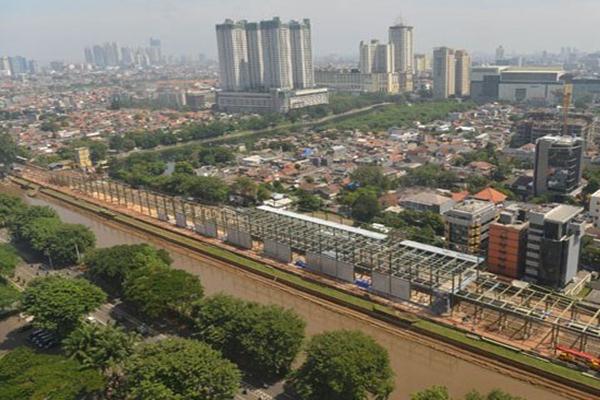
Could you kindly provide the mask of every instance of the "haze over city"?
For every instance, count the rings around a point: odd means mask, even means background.
[[[150,36],[161,37],[166,53],[175,55],[203,53],[216,59],[216,48],[214,38],[214,24],[225,18],[259,20],[279,16],[284,19],[309,17],[313,23],[314,49],[316,56],[335,54],[352,56],[358,53],[357,44],[360,40],[385,36],[387,27],[401,18],[405,23],[415,26],[415,46],[417,51],[429,53],[432,47],[444,45],[465,47],[474,53],[481,52],[492,53],[497,44],[501,44],[510,52],[524,53],[546,50],[557,53],[562,46],[570,46],[587,51],[596,51],[598,46],[598,17],[600,13],[600,2],[593,0],[487,0],[458,0],[454,1],[434,0],[376,0],[367,2],[355,0],[341,0],[321,1],[260,0],[251,2],[246,0],[138,0],[75,1],[63,0],[0,0],[0,49],[6,54],[19,54],[44,61],[55,59],[77,62],[83,59],[82,48],[91,43],[114,41],[128,45],[145,42]]]

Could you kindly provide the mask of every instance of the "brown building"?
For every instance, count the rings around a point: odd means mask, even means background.
[[[493,273],[516,279],[520,279],[523,274],[527,242],[527,232],[529,223],[519,219],[517,211],[509,210],[501,212],[499,219],[491,224],[489,230],[488,255],[487,262],[489,271]]]

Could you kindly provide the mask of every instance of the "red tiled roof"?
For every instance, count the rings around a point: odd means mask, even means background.
[[[474,195],[474,198],[478,200],[490,201],[496,204],[504,202],[507,198],[507,196],[500,192],[490,187],[488,187]]]
[[[464,200],[469,194],[469,192],[467,191],[462,191],[460,192],[452,193],[452,200],[454,200],[456,202],[460,202]]]

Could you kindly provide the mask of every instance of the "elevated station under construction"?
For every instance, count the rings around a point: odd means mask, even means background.
[[[399,307],[418,307],[433,318],[503,343],[512,343],[518,347],[553,356],[564,347],[591,354],[600,354],[600,312],[573,298],[519,281],[503,281],[480,269],[483,260],[478,257],[411,241],[398,239],[393,236],[332,222],[297,213],[265,206],[245,208],[216,207],[133,187],[117,182],[65,171],[50,172],[27,167],[22,174],[28,178],[85,197],[113,205],[193,231],[205,237],[221,240],[237,247],[254,251],[284,264],[293,265],[328,278],[343,285],[361,288],[371,294],[385,298]]]

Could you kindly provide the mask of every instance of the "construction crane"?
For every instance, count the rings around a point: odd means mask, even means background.
[[[563,130],[562,134],[567,136],[568,132],[568,122],[569,110],[571,103],[573,91],[573,86],[570,79],[565,81],[563,88],[563,105],[562,103],[563,111]]]

